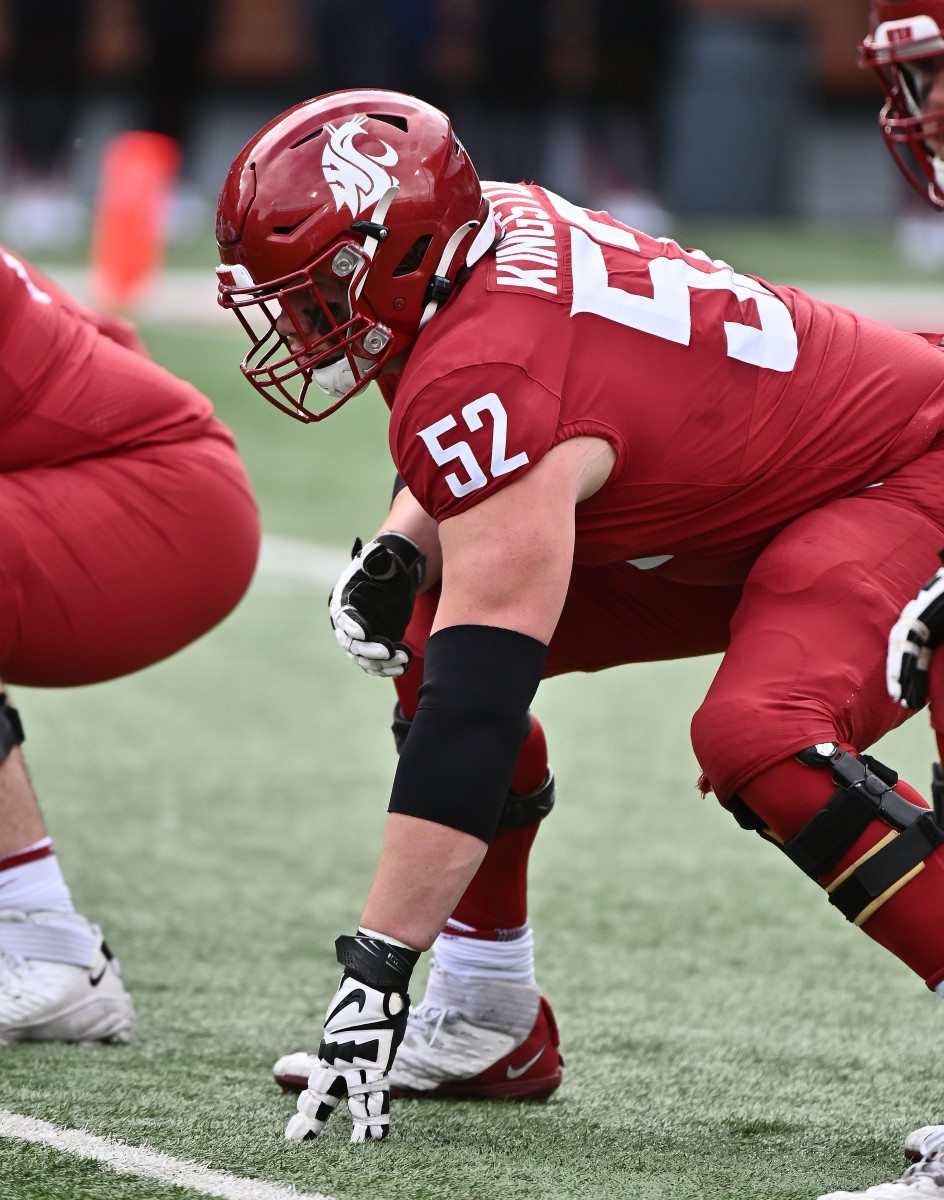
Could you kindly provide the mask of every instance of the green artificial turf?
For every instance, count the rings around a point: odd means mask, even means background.
[[[338,974],[332,939],[354,927],[378,851],[395,752],[388,732],[394,689],[358,673],[338,651],[326,619],[325,588],[262,575],[230,620],[173,659],[121,681],[70,691],[15,690],[27,731],[26,755],[78,907],[102,925],[121,960],[141,1021],[129,1047],[14,1046],[0,1049],[0,1108],[341,1200],[612,1200],[795,1200],[890,1178],[901,1171],[900,1140],[911,1127],[944,1118],[940,1069],[944,1011],[917,978],[846,923],[795,867],[697,793],[687,725],[710,681],[715,660],[641,666],[548,681],[534,704],[548,733],[560,799],[534,847],[531,894],[539,980],[560,1019],[565,1081],[548,1105],[398,1101],[388,1142],[352,1148],[343,1112],[316,1143],[286,1144],[281,1134],[294,1103],[270,1082],[271,1063],[287,1050],[313,1047]],[[238,334],[148,328],[143,331],[154,356],[205,389],[237,433],[268,532],[347,547],[380,519],[391,484],[382,405],[375,394],[353,402],[323,425],[305,428],[265,406],[236,372],[244,344]],[[41,1147],[0,1138],[0,1197],[21,1200],[161,1200],[188,1192],[126,1177]],[[934,745],[922,714],[878,750],[915,785],[926,787]]]
[[[393,1136],[381,1146],[351,1147],[343,1112],[318,1142],[287,1146],[280,1137],[293,1102],[272,1086],[268,1069],[281,1052],[313,1045],[337,976],[331,945],[336,933],[353,927],[378,847],[393,752],[388,732],[390,689],[356,674],[310,614],[310,591],[260,582],[232,619],[188,651],[132,678],[72,692],[19,690],[35,780],[80,907],[102,923],[121,960],[141,1018],[137,1036],[128,1047],[13,1046],[0,1051],[0,1107],[154,1148],[221,1169],[350,1200],[474,1197],[800,1198],[897,1174],[901,1135],[938,1114],[940,1005],[907,971],[845,923],[816,888],[767,845],[742,831],[694,788],[696,768],[686,741],[687,719],[710,678],[713,660],[639,667],[548,682],[535,705],[548,731],[561,797],[533,852],[532,899],[539,977],[561,1020],[565,1084],[547,1106],[405,1102],[395,1104]],[[0,1147],[24,1197],[111,1197],[110,1173],[49,1155],[51,1175],[27,1187],[39,1150],[8,1142]],[[896,736],[891,760],[916,779],[926,770],[930,738],[921,718]],[[162,1195],[152,1184],[129,1184],[127,1196]]]

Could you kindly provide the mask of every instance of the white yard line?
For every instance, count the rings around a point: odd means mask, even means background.
[[[202,1164],[172,1157],[145,1147],[130,1146],[114,1139],[94,1135],[0,1109],[0,1136],[45,1145],[62,1152],[97,1161],[119,1174],[148,1178],[226,1200],[332,1200],[319,1193],[300,1193],[293,1187],[239,1177],[224,1171],[213,1170]]]
[[[301,581],[319,588],[333,586],[350,558],[345,552],[310,541],[267,534],[263,536],[257,571],[258,575]]]

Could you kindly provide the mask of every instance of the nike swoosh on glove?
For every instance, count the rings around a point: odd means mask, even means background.
[[[346,1097],[353,1124],[351,1139],[353,1143],[385,1139],[389,1132],[390,1113],[389,1072],[406,1028],[410,1002],[405,986],[419,953],[392,946],[380,938],[340,937],[337,942],[340,961],[350,958],[366,969],[364,973],[348,966],[326,1015],[324,1036],[318,1052],[319,1061],[298,1101],[296,1114],[289,1120],[284,1137],[289,1140],[303,1140],[317,1137],[342,1098]],[[403,982],[402,990],[382,985]]]

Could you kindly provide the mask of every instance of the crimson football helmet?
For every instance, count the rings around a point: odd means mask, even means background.
[[[449,297],[461,267],[473,265],[495,242],[496,226],[473,165],[444,114],[414,97],[382,90],[348,90],[327,95],[292,107],[261,130],[237,156],[222,187],[217,214],[219,304],[234,311],[254,343],[241,364],[241,371],[268,400],[302,422],[321,420],[359,391],[389,363],[412,346],[422,328]],[[312,380],[335,401],[325,408],[308,407]]]
[[[872,33],[859,46],[859,66],[872,68],[879,77],[887,97],[879,118],[882,133],[898,165],[915,188],[936,207],[944,209],[944,156],[930,144],[929,138],[944,144],[944,108],[923,109],[936,71],[944,66],[944,0],[873,0],[871,11]]]

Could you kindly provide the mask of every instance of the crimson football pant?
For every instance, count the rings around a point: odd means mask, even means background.
[[[881,485],[830,503],[797,519],[774,539],[756,559],[731,622],[731,642],[705,700],[692,722],[693,747],[707,779],[723,804],[736,795],[782,840],[791,839],[836,791],[830,771],[803,765],[791,756],[815,743],[834,742],[854,752],[862,751],[913,714],[888,698],[884,684],[887,634],[903,606],[932,571],[944,528],[944,498],[940,484],[944,455],[939,448],[883,480]],[[860,926],[934,987],[944,978],[944,847],[926,857],[918,874],[882,903]],[[874,819],[820,884],[827,886],[891,832],[888,824]],[[912,802],[927,806],[916,792],[901,780],[894,789]]]
[[[213,417],[209,400],[141,355],[104,337],[96,337],[86,356],[54,366],[36,364],[37,385],[15,387],[9,378],[0,374],[0,511],[0,680],[45,688],[86,684],[130,673],[170,655],[212,628],[232,610],[247,588],[255,567],[260,537],[257,510],[231,434]]]
[[[693,745],[707,782],[725,806],[736,794],[783,840],[793,836],[836,790],[829,771],[804,766],[793,758],[797,752],[818,743],[833,742],[861,752],[913,714],[888,699],[884,683],[887,634],[904,605],[935,570],[944,536],[944,447],[938,447],[856,496],[837,499],[798,518],[760,551],[744,584],[706,586],[671,578],[676,562],[646,572],[624,562],[597,568],[575,566],[563,614],[549,646],[545,675],[598,670],[613,665],[724,652],[722,664],[692,724]],[[944,976],[944,847],[928,856],[921,871],[861,926],[934,987]],[[822,883],[826,884],[890,831],[876,819]],[[922,804],[916,792],[900,781],[896,791]]]

